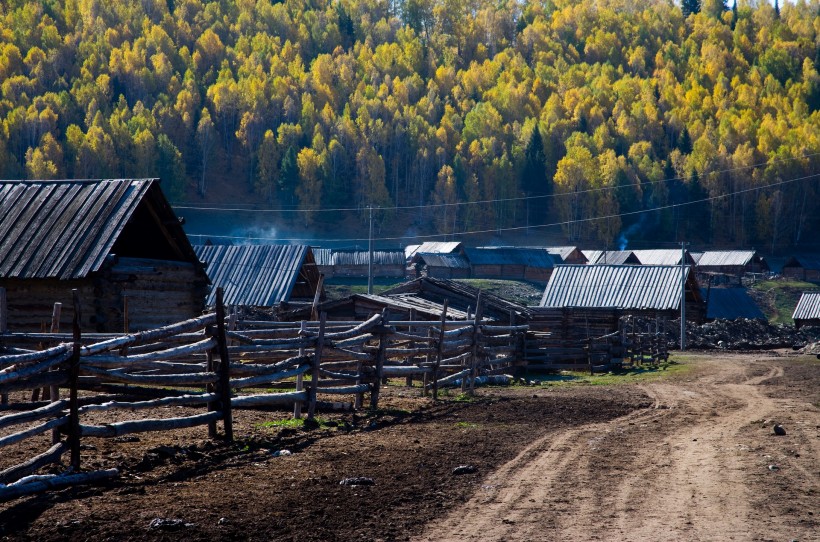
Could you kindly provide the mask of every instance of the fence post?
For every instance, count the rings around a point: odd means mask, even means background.
[[[224,294],[223,289],[218,287],[216,294],[217,345],[220,358],[219,369],[219,389],[223,419],[225,438],[228,442],[233,442],[233,428],[231,402],[230,375],[230,363],[227,346],[227,338],[225,326],[225,311],[223,299]]]
[[[61,312],[62,303],[58,302],[54,303],[51,325],[51,334],[59,333]],[[45,398],[46,389],[48,392],[48,399],[53,402],[59,401],[59,385],[52,385],[47,388],[44,388],[44,400]],[[55,428],[52,432],[52,443],[55,444],[61,441],[59,428]]]
[[[309,396],[308,415],[308,420],[313,420],[315,415],[316,408],[320,366],[322,352],[324,339],[326,319],[327,315],[325,311],[320,314],[320,322],[317,340],[311,371],[311,384]]]
[[[473,341],[471,357],[470,380],[469,395],[474,395],[475,381],[478,371],[478,354],[479,342],[481,338],[481,332],[480,323],[483,317],[483,312],[482,293],[479,289],[477,296],[473,335]]]
[[[80,326],[81,318],[81,310],[78,289],[72,289],[73,317],[72,323],[73,339],[73,347],[69,370],[69,417],[68,438],[70,450],[70,457],[71,467],[75,472],[79,472],[81,464],[80,451],[80,445],[81,431],[79,421],[78,398],[78,385],[80,365],[81,330]]]
[[[408,388],[413,386],[413,374],[406,375],[405,384]],[[416,318],[416,309],[411,308],[409,312],[409,318],[411,322],[414,322]],[[414,356],[409,356],[406,362],[409,365],[415,365],[416,360]],[[411,350],[416,347],[416,343],[413,341],[411,341],[408,346]],[[413,334],[414,332],[414,328],[411,324],[408,328],[408,333]]]
[[[8,330],[8,314],[6,290],[4,287],[0,287],[0,334],[5,334]],[[4,393],[0,395],[0,404],[5,407],[8,403],[8,394]]]
[[[436,359],[433,370],[433,399],[435,402],[438,398],[438,388],[439,370],[443,354],[443,346],[445,335],[445,325],[448,306],[448,299],[444,299],[441,317],[440,328],[437,346],[437,350]]]
[[[375,376],[373,386],[371,389],[371,410],[377,410],[382,382],[386,348],[388,340],[386,330],[383,329],[379,336],[379,344],[375,362]],[[388,325],[388,316],[386,308],[382,310],[381,327],[384,328]]]
[[[302,414],[302,401],[298,400],[294,402],[293,419],[300,419]],[[296,384],[295,391],[300,392],[304,390],[303,381],[303,373],[299,373],[296,378]],[[303,319],[300,324],[300,328],[298,336],[303,339],[306,335],[306,323]],[[299,348],[299,356],[302,357],[305,355],[305,349],[303,346]]]

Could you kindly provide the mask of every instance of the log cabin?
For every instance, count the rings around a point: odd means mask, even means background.
[[[69,331],[73,317],[72,289],[78,290],[80,301],[80,326],[86,332],[115,332],[144,330],[197,316],[204,310],[208,278],[176,216],[164,195],[158,179],[117,179],[113,180],[0,181],[0,286],[6,290],[9,331],[40,332],[51,320],[54,303],[61,303],[60,327]]]

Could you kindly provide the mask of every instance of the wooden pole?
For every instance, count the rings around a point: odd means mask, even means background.
[[[293,415],[294,419],[300,419],[302,414],[302,401],[295,401],[294,406]],[[303,381],[303,373],[301,372],[297,375],[295,392],[300,392],[304,390]],[[303,337],[306,331],[306,323],[303,319],[300,324],[299,336]],[[305,355],[305,347],[299,347],[299,356],[301,357]]]
[[[216,291],[217,340],[220,359],[219,368],[219,389],[223,419],[225,441],[233,442],[233,426],[231,404],[230,371],[230,362],[227,345],[227,338],[225,326],[225,312],[223,298],[224,294],[223,290],[220,286]]]
[[[320,274],[319,279],[317,285],[317,289],[313,301],[311,311],[311,320],[316,320],[318,316],[318,307],[320,300],[321,294],[323,287],[324,278],[324,274]]]
[[[311,385],[309,393],[308,419],[313,420],[315,416],[319,378],[319,374],[322,351],[323,347],[325,330],[327,314],[323,311],[320,316],[320,323],[314,357],[312,361],[311,376]]]
[[[51,334],[59,333],[60,329],[60,320],[62,303],[56,302],[53,307],[51,326]],[[48,399],[53,402],[59,401],[59,385],[52,385],[48,388],[44,388],[44,397],[47,392],[48,394]],[[52,443],[56,444],[60,442],[60,432],[58,428],[52,431]]]
[[[81,331],[80,327],[81,311],[78,289],[72,289],[73,317],[72,323],[73,339],[73,350],[69,370],[69,417],[68,438],[71,460],[71,467],[75,472],[79,472],[81,464],[80,449],[80,442],[81,432],[79,420],[78,387],[80,363]]]
[[[433,373],[433,399],[434,401],[438,399],[438,375],[443,353],[443,347],[445,332],[446,317],[448,306],[448,299],[445,298],[441,315],[440,327],[437,346],[436,362],[435,363]]]
[[[8,333],[8,314],[7,297],[6,290],[4,287],[0,287],[0,334]]]
[[[387,334],[383,331],[379,336],[379,345],[375,361],[375,376],[371,393],[371,410],[377,410],[378,404],[380,393],[380,388],[382,384],[383,372],[387,342]],[[388,323],[388,318],[387,307],[382,311],[382,328],[386,327]]]
[[[425,371],[422,376],[422,397],[428,397],[429,373]],[[433,344],[434,331],[432,327],[429,327],[427,335],[430,340],[428,342],[428,346]],[[432,364],[432,354],[428,351],[425,358],[425,365],[428,367]]]
[[[413,382],[413,374],[407,375],[405,385],[412,388]],[[409,318],[412,323],[416,319],[416,309],[411,308],[409,314]],[[415,365],[415,358],[411,355],[407,360],[408,365]],[[411,341],[409,345],[409,349],[414,349],[416,345],[415,341]],[[412,325],[408,327],[409,333],[413,334],[414,330]]]
[[[126,294],[123,298],[123,330],[126,335],[130,332],[129,301],[129,299]]]
[[[206,367],[208,372],[216,372],[216,364],[213,349],[207,351],[206,355],[207,363]],[[216,420],[208,421],[208,437],[212,439],[217,438],[217,427]],[[207,404],[207,411],[209,412],[219,411],[219,406],[218,401],[212,401]],[[216,393],[217,387],[215,383],[209,383],[206,387],[207,393]]]
[[[481,331],[480,324],[483,317],[483,312],[482,293],[479,289],[476,302],[476,310],[474,322],[472,351],[470,359],[471,366],[470,369],[470,379],[469,394],[473,396],[475,388],[475,380],[477,376],[478,366],[478,354],[479,342],[481,339]]]

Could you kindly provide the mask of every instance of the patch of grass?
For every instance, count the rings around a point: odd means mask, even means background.
[[[474,429],[479,427],[478,424],[469,422],[465,422],[461,421],[463,422],[457,422],[455,425],[456,428],[465,429]]]
[[[476,396],[475,395],[471,395],[468,393],[460,393],[452,400],[455,402],[472,402],[476,400]]]
[[[282,429],[286,428],[295,429],[303,428],[306,419],[302,418],[297,419],[293,418],[289,418],[287,419],[267,421],[256,424],[256,428],[271,428]],[[313,419],[321,426],[326,426],[328,421],[318,417]]]
[[[563,371],[557,374],[548,374],[528,377],[532,380],[538,381],[548,386],[585,385],[614,385],[652,381],[670,377],[682,374],[690,370],[690,366],[683,363],[671,362],[655,368],[649,367],[641,367],[615,372],[591,375],[587,372],[573,371]]]
[[[796,280],[784,279],[779,279],[759,282],[751,286],[750,293],[769,319],[770,323],[777,324],[793,324],[792,314],[802,293],[806,291],[820,291],[820,285]]]

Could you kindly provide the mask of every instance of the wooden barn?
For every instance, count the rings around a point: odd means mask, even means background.
[[[114,332],[143,330],[198,316],[205,307],[208,278],[176,216],[166,199],[156,179],[120,180],[0,181],[0,286],[6,290],[8,309],[8,326],[11,331],[41,331],[51,321],[54,303],[62,303],[60,326],[62,331],[69,331],[73,315],[71,289],[77,289],[81,303],[81,326],[85,331]]]
[[[416,253],[413,257],[410,268],[412,277],[427,277],[444,279],[463,278],[469,278],[471,275],[471,269],[470,264],[466,257],[458,254],[422,253]]]
[[[208,274],[213,284],[206,303],[210,306],[214,305],[216,288],[221,286],[224,291],[224,301],[226,305],[256,308],[272,308],[284,303],[312,303],[318,291],[321,299],[323,292],[319,272],[310,246],[303,245],[201,245],[194,247],[198,258],[206,264]]]
[[[652,249],[650,250],[633,250],[632,252],[641,264],[647,266],[681,266],[681,250],[677,249]],[[687,251],[684,252],[686,264],[692,266],[696,263],[691,254]]]
[[[409,245],[405,248],[405,259],[408,264],[412,264],[417,254],[450,254],[463,255],[463,247],[462,242],[425,242],[421,244]]]
[[[782,270],[782,275],[786,277],[812,282],[820,282],[820,258],[808,256],[792,256],[785,263]]]
[[[612,265],[640,265],[641,263],[632,251],[602,251],[589,250],[582,252],[587,259],[587,263],[591,265],[605,264]]]
[[[725,275],[738,277],[750,273],[764,273],[770,270],[768,264],[764,258],[755,251],[735,250],[727,251],[707,251],[697,254],[693,253],[693,257],[696,263],[696,271],[700,274]]]
[[[796,328],[807,326],[820,326],[820,292],[803,292],[799,300],[792,317]]]
[[[335,277],[368,277],[369,271],[369,251],[347,250],[313,249],[320,271],[326,278]],[[373,250],[373,277],[404,278],[406,271],[406,263],[404,250]]]
[[[547,282],[555,264],[553,257],[544,249],[508,247],[481,247],[477,248],[464,248],[465,254],[471,269],[471,277],[476,278],[485,278],[525,280],[540,282]]]
[[[632,315],[650,318],[677,318],[680,314],[681,288],[681,266],[601,265],[568,265],[556,267],[545,290],[538,309],[533,310],[532,328],[545,330],[559,335],[570,341],[578,341],[590,337],[600,336],[617,330],[620,316]],[[688,266],[685,270],[686,313],[687,321],[703,322],[706,308],[697,281]]]
[[[545,247],[544,249],[553,256],[559,259],[561,264],[586,264],[590,262],[581,249],[576,246],[558,246],[554,247]]]

